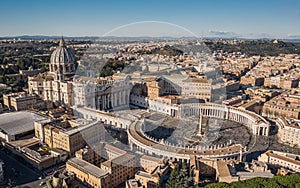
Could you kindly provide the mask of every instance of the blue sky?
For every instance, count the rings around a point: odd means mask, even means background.
[[[285,38],[291,36],[296,36],[300,37],[300,0],[183,0],[147,0],[127,0],[119,1],[113,0],[107,1],[91,0],[8,0],[6,1],[1,1],[0,22],[0,36],[33,35],[54,35],[77,36],[100,36],[115,28],[129,23],[154,20],[176,24],[189,30],[199,36],[219,36],[266,37]],[[143,24],[135,27],[142,33],[151,35],[151,33],[161,29],[161,24],[153,25],[145,28]],[[171,26],[168,31],[167,27],[161,33],[166,35],[170,31],[174,31]],[[127,35],[122,31],[112,33],[112,35]]]

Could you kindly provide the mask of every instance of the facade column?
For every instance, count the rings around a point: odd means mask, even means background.
[[[106,101],[106,109],[109,109],[109,103],[108,94],[105,95]]]
[[[106,101],[106,109],[110,108],[109,107],[109,105],[108,94],[105,95]]]
[[[228,121],[229,115],[229,109],[228,108],[225,112],[226,114],[226,118]],[[226,108],[227,108],[227,107],[226,106]]]
[[[99,96],[101,97],[101,102],[102,100],[101,105],[101,109],[104,110],[104,96],[103,95]]]
[[[106,106],[107,106],[106,94],[103,95],[104,103],[104,110],[108,109],[107,108]]]
[[[119,104],[122,105],[123,104],[122,95],[122,91],[120,91],[119,94]]]
[[[114,95],[115,94],[111,93],[111,100],[112,108],[116,107],[115,106],[114,99]]]
[[[259,129],[258,135],[261,135],[262,129],[260,126]]]
[[[130,103],[130,90],[128,90],[127,93],[127,101],[129,105]]]
[[[117,107],[118,106],[117,101],[117,96],[116,92],[113,93],[114,99],[114,106]]]
[[[268,136],[268,130],[266,126],[265,129],[265,136]]]
[[[119,101],[118,105],[120,106],[122,104],[121,97],[121,92],[118,92],[118,103]]]
[[[111,110],[112,106],[112,97],[111,92],[108,96],[109,102],[109,107]]]
[[[126,91],[121,92],[123,93],[123,103],[125,106],[126,102]]]

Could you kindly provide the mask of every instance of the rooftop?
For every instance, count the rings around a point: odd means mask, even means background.
[[[139,171],[138,170],[137,175],[142,176],[148,178],[152,178],[152,175],[149,173],[141,171]]]
[[[77,168],[82,171],[86,171],[94,176],[100,178],[104,176],[109,175],[107,174],[109,173],[104,170],[83,160],[78,158],[73,158],[68,160],[67,164],[72,165],[72,166]]]
[[[241,178],[245,179],[258,177],[271,178],[274,176],[271,172],[249,172],[240,171],[236,173],[238,174],[237,175]]]
[[[111,152],[114,152],[115,154],[122,155],[127,153],[127,152],[123,150],[112,145],[106,143],[104,147],[105,149]]]
[[[21,112],[16,112],[0,114],[0,130],[5,132],[7,134],[14,135],[29,131],[34,129],[34,121],[36,121],[45,120],[46,118],[32,112],[24,111],[19,111]]]
[[[158,158],[146,155],[144,155],[139,159],[147,160],[148,161],[152,161],[158,163],[162,163],[163,161],[163,159],[162,158]]]
[[[231,175],[230,171],[228,167],[228,163],[224,161],[217,161],[217,167],[219,174],[220,177],[224,177],[231,176]]]
[[[281,155],[275,153],[271,151],[267,151],[266,154],[271,157],[276,158],[280,160],[286,161],[287,162],[292,163],[296,165],[300,165],[300,161],[294,159]]]
[[[102,123],[98,121],[97,121],[87,124],[80,125],[76,127],[73,127],[63,132],[66,133],[64,134],[70,135],[77,134],[75,133],[81,132],[85,130],[87,130],[92,127],[94,126],[98,126],[101,127]]]
[[[16,92],[18,93],[14,93],[6,94],[5,96],[14,98],[19,99],[20,98],[33,97],[37,97],[33,94],[28,94],[25,92]]]
[[[123,163],[135,158],[135,156],[131,154],[126,153],[126,154],[121,155],[111,160],[106,161],[101,164],[103,165],[110,168],[114,166],[122,165]]]

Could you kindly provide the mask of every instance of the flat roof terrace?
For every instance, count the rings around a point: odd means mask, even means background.
[[[15,112],[0,114],[0,130],[5,133],[9,135],[15,135],[27,132],[33,130],[34,130],[34,122],[36,121],[45,120],[46,118],[42,116],[32,112],[26,111],[21,111],[19,112]]]

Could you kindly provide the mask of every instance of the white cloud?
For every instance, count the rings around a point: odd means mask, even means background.
[[[217,31],[211,30],[208,32],[208,36],[217,37],[240,37],[241,35],[237,33],[228,31]]]

